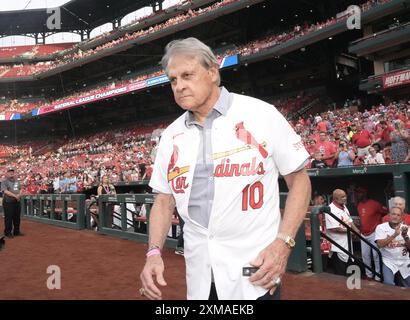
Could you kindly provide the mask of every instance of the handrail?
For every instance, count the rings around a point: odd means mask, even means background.
[[[383,281],[382,255],[379,249],[373,244],[365,238],[359,233],[354,230],[347,224],[332,213],[329,206],[323,206],[321,207],[314,207],[310,213],[311,223],[312,256],[313,268],[314,272],[323,272],[321,257],[320,246],[320,236],[324,238],[330,242],[341,250],[351,258],[367,269],[373,273]],[[347,250],[341,246],[327,235],[321,231],[320,231],[319,227],[320,225],[318,216],[321,212],[329,215],[337,221],[347,229],[348,244],[349,248]],[[373,268],[364,263],[361,258],[356,258],[352,252],[351,243],[351,235],[352,233],[357,236],[360,240],[364,242],[373,250],[375,250],[379,258],[380,272],[378,272]]]

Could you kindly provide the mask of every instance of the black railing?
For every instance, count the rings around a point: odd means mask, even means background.
[[[326,206],[313,208],[310,215],[311,223],[312,258],[314,272],[323,272],[323,268],[320,247],[320,237],[322,237],[338,248],[344,253],[348,255],[353,261],[359,263],[361,266],[370,271],[383,281],[382,255],[378,247],[373,244],[360,234],[355,231],[347,224],[332,213],[330,207]],[[319,214],[321,213],[327,214],[329,215],[347,229],[348,246],[348,250],[347,250],[320,230]],[[364,263],[362,259],[355,256],[353,252],[352,243],[352,234],[357,236],[362,241],[371,248],[371,252],[375,251],[379,258],[379,262],[380,272],[377,272],[375,268]]]

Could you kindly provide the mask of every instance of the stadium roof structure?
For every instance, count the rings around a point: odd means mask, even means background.
[[[53,13],[47,13],[47,9],[38,9],[26,10],[8,11],[0,12],[0,37],[20,35],[40,35],[50,34],[58,32],[89,31],[103,24],[120,19],[129,13],[147,6],[154,6],[158,3],[162,3],[162,1],[148,0],[71,0],[71,1],[59,7],[61,14],[61,29],[51,30],[47,28],[47,20]]]

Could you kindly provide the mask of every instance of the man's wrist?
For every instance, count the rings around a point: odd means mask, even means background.
[[[279,240],[283,242],[289,249],[293,249],[295,245],[295,240],[290,235],[283,233],[279,232],[276,237],[276,240]]]
[[[160,255],[162,254],[161,249],[161,247],[157,245],[150,245],[147,251],[146,256],[147,258],[154,255]]]

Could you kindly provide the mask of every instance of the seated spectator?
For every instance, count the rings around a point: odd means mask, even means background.
[[[73,193],[77,192],[77,181],[76,177],[72,176],[72,173],[69,171],[68,170],[65,174],[63,179],[59,181],[59,188],[61,193]]]
[[[398,285],[410,288],[410,266],[408,253],[410,249],[410,241],[408,227],[402,223],[403,217],[403,211],[398,207],[392,207],[389,214],[390,218],[388,222],[383,223],[377,226],[375,239],[382,255],[383,263],[383,269],[384,283],[390,285],[396,285],[395,278],[396,277]]]
[[[368,164],[372,165],[377,164],[385,164],[385,161],[383,156],[380,152],[376,152],[376,150],[373,146],[369,148],[369,155],[366,156],[364,160],[364,164]]]
[[[314,159],[311,163],[311,168],[315,168],[320,169],[326,168],[328,167],[326,163],[326,162],[323,161],[322,153],[320,151],[316,151],[314,155]]]

